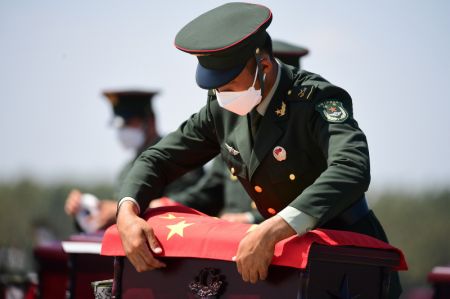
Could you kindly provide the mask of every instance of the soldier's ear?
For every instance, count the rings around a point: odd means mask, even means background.
[[[269,74],[273,69],[274,65],[276,62],[275,60],[271,59],[270,55],[269,55],[265,53],[262,58],[261,63],[261,64],[264,74]]]

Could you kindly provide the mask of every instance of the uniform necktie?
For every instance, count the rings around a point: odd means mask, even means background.
[[[252,137],[252,138],[254,142],[258,129],[258,128],[262,118],[262,115],[260,114],[259,113],[255,107],[250,113],[250,122]]]

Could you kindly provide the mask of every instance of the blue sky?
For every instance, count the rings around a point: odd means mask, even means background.
[[[110,107],[100,93],[105,89],[138,88],[162,92],[155,99],[159,128],[162,133],[170,132],[205,103],[205,92],[196,86],[194,78],[196,59],[175,49],[172,42],[179,29],[196,16],[225,2],[221,1],[121,1],[114,0],[78,1],[43,0],[39,1],[0,0],[0,141],[0,180],[11,180],[26,175],[48,182],[66,179],[87,180],[113,180],[118,171],[131,155],[120,147],[113,129],[108,124],[111,117]],[[450,2],[446,1],[260,1],[273,10],[273,21],[268,30],[271,36],[307,47],[311,52],[302,62],[305,69],[319,74],[345,89],[353,96],[355,116],[368,138],[372,165],[372,188],[430,188],[449,185],[450,179],[450,115],[450,17]]]

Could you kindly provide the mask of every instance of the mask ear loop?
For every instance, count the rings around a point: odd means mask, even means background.
[[[257,65],[257,74],[260,84],[261,91],[261,95],[265,94],[264,93],[264,81],[265,75],[263,71],[262,70],[263,68],[261,62],[263,59],[261,52],[259,48],[256,48],[255,53],[255,57]],[[255,78],[256,80],[256,77]]]
[[[259,77],[259,73],[258,72],[259,68],[257,64],[256,69],[256,70],[253,83],[252,82],[252,86],[253,88],[255,84],[258,77]]]

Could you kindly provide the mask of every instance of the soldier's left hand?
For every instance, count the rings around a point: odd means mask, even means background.
[[[259,280],[266,280],[268,273],[268,269],[273,257],[276,243],[297,233],[295,231],[284,219],[277,215],[264,221],[258,225],[258,228],[247,234],[240,242],[235,260],[237,264],[238,271],[242,276],[243,280],[247,282],[255,283]]]
[[[268,269],[274,254],[275,242],[271,241],[263,231],[256,229],[245,236],[240,242],[235,260],[237,264],[238,271],[241,275],[244,281],[254,283],[260,280],[266,280],[268,273]]]

